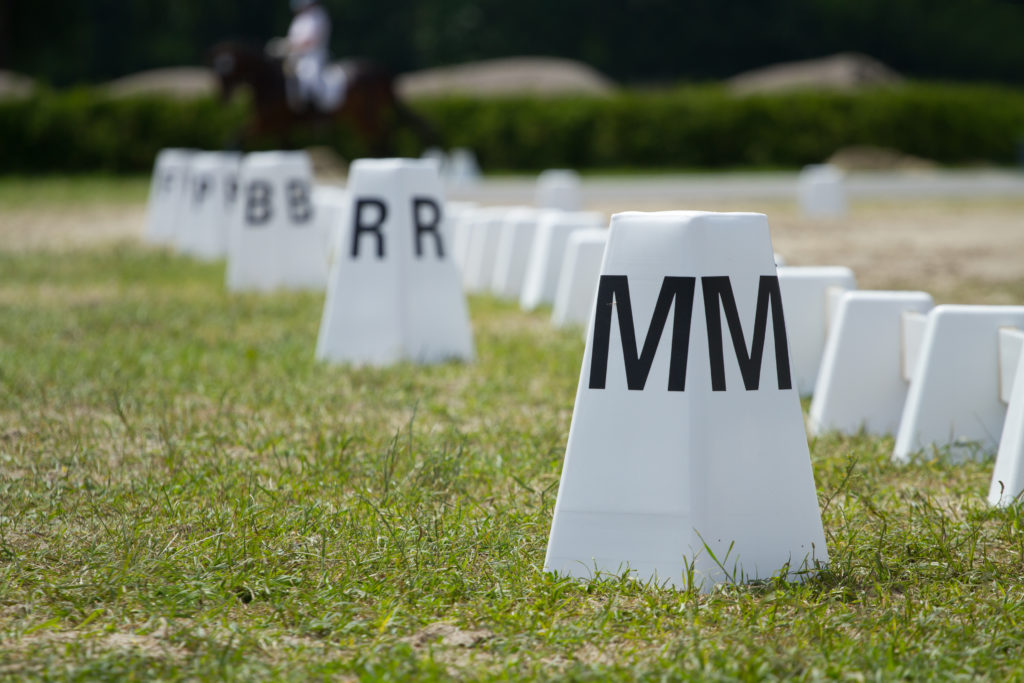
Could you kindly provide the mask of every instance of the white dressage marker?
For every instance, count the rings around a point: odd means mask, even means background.
[[[808,267],[778,267],[778,274],[784,302],[793,368],[797,389],[801,396],[809,396],[813,393],[820,366],[829,324],[829,293],[836,290],[856,290],[856,278],[849,268],[838,266],[813,266]]]
[[[905,342],[903,318],[907,313],[925,313],[933,307],[932,297],[925,292],[883,291],[847,291],[839,296],[834,316],[825,345],[808,417],[808,429],[813,436],[834,430],[849,436],[863,430],[868,434],[881,436],[894,434],[899,425],[909,386],[903,368]]]
[[[561,212],[551,211],[544,214],[539,222],[528,262],[527,269],[520,298],[520,305],[525,310],[533,310],[543,304],[553,303],[558,283],[560,269],[563,263],[565,248],[570,234],[577,230],[597,228],[605,225],[604,216],[597,212]]]
[[[247,155],[242,163],[239,184],[239,194],[230,227],[227,275],[227,287],[233,291],[268,291],[279,288],[318,289],[325,286],[327,265],[327,239],[317,221],[313,196],[312,166],[305,152],[261,152]]]
[[[799,207],[805,215],[812,217],[832,218],[845,216],[847,212],[847,204],[844,174],[840,168],[827,164],[808,165],[799,173],[797,190]]]
[[[445,221],[451,226],[452,258],[462,275],[462,281],[464,281],[470,246],[472,230],[482,209],[472,206],[454,215],[446,215]]]
[[[717,214],[696,212],[622,213],[613,217],[573,415],[544,568],[583,579],[605,572],[686,587],[691,579],[686,568],[692,563],[693,587],[707,590],[719,582],[769,578],[781,572],[795,580],[828,559],[799,399],[792,385],[781,300],[766,216],[759,214]]]
[[[579,174],[575,171],[562,169],[551,169],[541,172],[538,177],[535,194],[535,202],[538,207],[571,211],[581,210],[583,205],[582,196],[582,186]]]
[[[432,161],[437,165],[437,169],[442,179],[446,177],[448,160],[445,151],[438,147],[428,147],[423,152],[420,159]]]
[[[473,213],[473,220],[469,228],[465,265],[462,274],[462,281],[467,292],[474,293],[490,292],[498,255],[499,245],[506,218],[512,210],[524,207],[489,207]]]
[[[405,359],[420,363],[435,363],[451,359],[472,360],[474,353],[472,331],[457,268],[451,258],[449,235],[445,231],[443,194],[434,162],[406,159],[362,159],[351,164],[349,186],[352,208],[343,232],[343,249],[332,267],[315,356],[320,360],[361,365],[389,365]]]
[[[957,458],[972,457],[996,451],[1007,411],[1000,399],[998,335],[1000,327],[1024,327],[1024,306],[983,306],[943,305],[936,307],[929,313],[896,440],[893,459],[905,463],[914,454],[932,448],[949,448],[950,454]]]
[[[507,299],[518,299],[524,283],[529,258],[539,222],[544,212],[533,208],[523,207],[507,211],[500,229],[491,285],[492,292],[499,297]]]
[[[1000,389],[1000,397],[1007,405],[1006,419],[1001,437],[988,498],[990,504],[1004,507],[1018,502],[1024,493],[1024,362],[1020,362],[1024,344],[1024,330],[1013,328],[1004,328],[999,331]]]
[[[609,230],[603,228],[577,230],[569,236],[562,265],[552,312],[552,323],[559,327],[574,325],[587,326],[592,312]]]
[[[454,148],[448,156],[447,163],[443,164],[441,169],[444,173],[444,180],[453,186],[462,187],[477,185],[481,178],[481,172],[475,155],[472,150],[465,148]]]
[[[348,192],[342,187],[324,184],[316,184],[313,190],[313,201],[315,209],[317,226],[326,243],[325,251],[328,267],[333,262],[341,248],[341,227],[349,213],[350,207]]]
[[[158,153],[155,163],[147,207],[147,221],[144,235],[146,241],[155,244],[174,244],[178,224],[178,217],[187,196],[188,186],[188,171],[191,158],[194,152],[190,149],[163,149]]]
[[[448,201],[445,205],[445,232],[449,237],[451,244],[451,257],[461,272],[464,267],[466,254],[466,246],[468,246],[468,232],[467,227],[471,216],[477,211],[478,207],[475,202],[460,202]]]
[[[238,193],[238,180],[241,157],[238,153],[222,152],[202,152],[194,155],[189,166],[188,190],[176,239],[177,246],[180,251],[203,260],[214,260],[226,257],[229,225]]]

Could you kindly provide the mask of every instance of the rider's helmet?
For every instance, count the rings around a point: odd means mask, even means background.
[[[290,0],[290,4],[292,12],[298,12],[314,4],[318,0]]]

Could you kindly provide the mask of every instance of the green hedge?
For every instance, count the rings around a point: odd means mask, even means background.
[[[88,88],[61,93],[43,92],[28,99],[0,101],[0,173],[28,173],[58,171],[135,172],[149,170],[158,151],[163,147],[223,148],[240,127],[245,117],[244,108],[237,104],[226,106],[212,99],[176,100],[162,97],[110,98]]]
[[[795,166],[822,161],[839,148],[852,145],[879,145],[949,164],[984,162],[1007,164],[1015,162],[1017,145],[1024,136],[1024,90],[960,85],[915,84],[852,94],[812,92],[736,97],[717,87],[688,88],[664,93],[627,93],[608,99],[578,98],[555,101],[532,99],[479,100],[467,98],[417,102],[418,108],[440,127],[447,145],[472,147],[486,168],[533,169],[557,166],[581,168],[620,167],[694,167]]]
[[[671,91],[627,92],[608,98],[523,98],[477,99],[463,97],[416,101],[413,106],[435,126],[447,147],[464,146],[474,149],[485,169],[534,170],[548,167],[609,168],[795,166],[823,160],[840,147],[852,145],[879,145],[949,164],[984,162],[1012,164],[1024,132],[1024,91],[1008,88],[956,85],[912,84],[854,94],[804,92],[736,98],[719,87],[691,87]],[[245,117],[244,105],[224,106],[212,100],[177,101],[159,98],[109,99],[95,91],[81,90],[64,93],[47,92],[26,100],[0,102],[0,172],[89,171],[146,171],[160,147],[222,148],[237,133]],[[333,131],[324,138],[350,157],[357,149],[344,131]],[[415,155],[419,150],[406,131],[396,142],[398,152]]]

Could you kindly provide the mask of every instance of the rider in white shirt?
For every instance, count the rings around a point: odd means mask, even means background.
[[[290,0],[292,9],[295,14],[287,35],[288,55],[298,87],[298,99],[303,104],[312,103],[322,111],[330,111],[340,106],[344,91],[344,73],[340,68],[330,67],[328,62],[331,22],[326,10],[315,0]]]

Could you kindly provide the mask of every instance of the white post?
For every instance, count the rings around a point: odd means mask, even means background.
[[[951,455],[958,458],[979,456],[996,451],[1003,428],[1006,410],[999,397],[998,329],[1005,326],[1024,327],[1024,306],[985,306],[941,305],[929,312],[896,440],[893,459],[905,463],[913,454],[933,448],[948,448]]]
[[[1000,399],[1007,403],[1007,414],[998,450],[987,502],[993,505],[1003,507],[1017,503],[1024,492],[1024,365],[1021,361],[1022,348],[1024,344],[1024,330],[1013,328],[1003,328],[999,332],[1000,386]]]
[[[544,568],[583,579],[602,573],[707,590],[719,583],[781,576],[798,581],[828,559],[799,400],[792,383],[781,300],[766,216],[759,214],[718,214],[697,212],[617,213],[613,218],[587,343]]]
[[[786,312],[794,374],[800,396],[809,396],[813,393],[818,374],[828,330],[828,292],[835,289],[851,290],[856,289],[856,279],[851,269],[839,266],[778,267],[778,274]]]
[[[931,295],[923,292],[868,291],[846,291],[838,300],[835,315],[822,355],[822,359],[808,417],[808,430],[813,436],[834,430],[844,434],[855,434],[862,430],[867,434],[880,436],[894,433],[899,425],[909,385],[903,378],[903,317],[908,312],[925,312],[933,307]]]
[[[451,240],[444,221],[444,201],[436,165],[430,161],[403,159],[367,159],[354,161],[350,169],[349,190],[352,209],[342,231],[341,248],[332,267],[315,356],[320,360],[361,365],[388,365],[404,360],[420,363],[436,363],[451,360],[473,360],[474,348],[468,311],[451,251]]]

